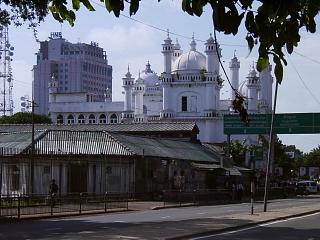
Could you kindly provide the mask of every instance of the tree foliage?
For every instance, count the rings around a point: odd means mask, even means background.
[[[204,10],[204,7],[208,5],[212,11],[212,17],[214,29],[225,34],[238,34],[239,27],[242,23],[247,31],[245,36],[250,52],[256,45],[258,48],[257,70],[262,71],[269,63],[269,56],[275,64],[274,71],[277,82],[281,83],[283,76],[283,65],[287,65],[284,52],[287,51],[290,55],[301,40],[300,31],[304,28],[307,32],[316,33],[316,25],[315,18],[320,9],[320,0],[216,0],[182,0],[182,10],[191,15],[201,16]],[[1,2],[0,17],[0,23],[7,24],[12,21],[19,25],[20,20],[34,22],[36,21],[41,22],[50,10],[55,19],[61,22],[66,21],[73,25],[76,18],[76,12],[83,6],[90,11],[95,11],[91,0],[23,0],[19,1],[15,0],[5,0]],[[108,12],[113,12],[117,18],[127,7],[130,15],[135,14],[139,8],[140,0],[99,0],[104,3],[105,7]],[[248,122],[247,113],[243,103],[244,101],[243,97],[238,93],[233,104],[235,110],[239,112],[243,122]]]
[[[238,140],[232,140],[234,141],[230,141],[230,145],[229,147],[227,142],[224,142],[223,148],[225,153],[226,154],[229,152],[232,158],[234,164],[238,166],[244,166],[245,164],[246,153],[249,149],[249,146],[246,145]]]
[[[0,124],[31,124],[32,122],[32,113],[28,112],[19,112],[11,116],[1,116],[0,119]],[[51,119],[47,116],[43,115],[34,114],[34,123],[51,123]]]
[[[316,148],[315,148],[308,153],[306,153],[300,156],[296,163],[297,167],[320,167],[320,145]]]

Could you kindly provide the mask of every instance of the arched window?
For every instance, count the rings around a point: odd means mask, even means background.
[[[84,115],[80,114],[78,117],[78,123],[80,124],[84,124],[85,123],[85,119]]]
[[[63,116],[61,114],[57,116],[57,124],[63,124],[64,122]]]
[[[95,124],[96,123],[96,119],[94,115],[92,114],[90,115],[89,116],[89,124]]]
[[[99,123],[105,124],[106,122],[106,115],[105,114],[101,114],[99,117]]]
[[[67,124],[74,124],[74,116],[70,114],[69,116],[68,114],[67,120]]]
[[[112,114],[110,117],[110,123],[113,124],[118,122],[118,119],[116,114]]]

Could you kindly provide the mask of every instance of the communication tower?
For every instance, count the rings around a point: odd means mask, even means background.
[[[14,47],[10,43],[9,41],[8,26],[0,26],[0,115],[12,115],[14,106],[12,93],[13,87],[13,80],[11,62],[12,60]]]

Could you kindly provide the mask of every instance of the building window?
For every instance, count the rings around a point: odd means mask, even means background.
[[[147,114],[147,108],[144,104],[143,107],[143,114]]]
[[[57,118],[57,124],[63,124],[64,122],[63,116],[62,115],[58,115]]]
[[[112,114],[110,117],[110,123],[113,124],[117,123],[118,122],[117,115],[116,114]]]
[[[89,116],[89,124],[95,124],[96,122],[95,116],[92,114]]]
[[[182,96],[181,101],[181,110],[182,112],[186,112],[188,110],[187,108],[188,104],[187,106],[188,103],[187,100],[187,96]]]
[[[78,123],[80,124],[84,124],[85,123],[85,119],[83,115],[81,113],[78,117]]]
[[[104,125],[106,122],[106,115],[105,114],[101,114],[99,118],[99,123],[103,123]]]
[[[68,115],[67,119],[67,123],[70,124],[74,124],[74,119],[73,115],[69,114],[71,115]]]

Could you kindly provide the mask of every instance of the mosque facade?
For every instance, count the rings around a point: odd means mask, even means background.
[[[221,57],[221,48],[214,40],[211,35],[204,45],[204,53],[198,51],[194,37],[191,42],[189,51],[184,52],[178,42],[173,43],[168,34],[162,45],[162,53],[164,62],[162,74],[158,75],[153,71],[148,61],[145,68],[135,79],[129,69],[122,79],[122,84],[124,91],[124,101],[113,102],[110,88],[106,90],[104,102],[92,102],[94,96],[88,92],[66,93],[58,93],[58,83],[53,77],[49,84],[49,106],[52,122],[58,124],[111,124],[126,123],[169,122],[192,121],[196,123],[200,131],[198,137],[201,142],[218,143],[225,141],[226,137],[223,132],[223,115],[228,114],[233,114],[232,103],[236,93],[232,90],[228,99],[221,99],[221,91],[224,81],[220,73],[219,55]],[[256,73],[255,69],[251,69],[246,79],[240,82],[239,75],[240,63],[235,55],[229,63],[230,73],[230,81],[234,89],[238,90],[246,99],[246,105],[249,113],[266,113],[271,111],[272,105],[272,87],[273,79],[270,66],[260,73]]]

